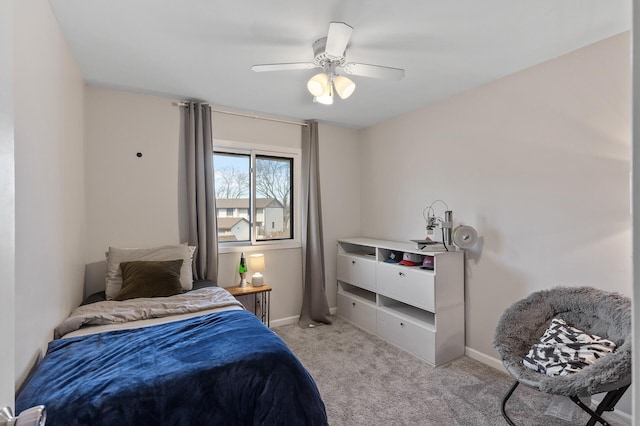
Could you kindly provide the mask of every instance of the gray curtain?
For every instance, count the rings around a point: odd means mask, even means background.
[[[218,267],[218,253],[217,224],[215,202],[215,192],[213,174],[213,153],[211,111],[210,105],[194,102],[190,102],[180,107],[182,128],[181,141],[185,149],[189,232],[189,245],[197,247],[194,257],[193,271],[195,279],[207,279],[217,283]]]
[[[302,129],[302,229],[303,278],[304,286],[302,309],[300,315],[299,326],[305,328],[323,324],[331,324],[330,313],[325,291],[324,252],[321,212],[320,181],[319,171],[318,124],[314,121],[308,121]]]

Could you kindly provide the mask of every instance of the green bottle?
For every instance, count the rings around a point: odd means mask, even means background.
[[[247,284],[246,277],[247,270],[247,266],[245,256],[243,251],[241,255],[239,266],[239,273],[241,280],[239,286],[244,288]]]

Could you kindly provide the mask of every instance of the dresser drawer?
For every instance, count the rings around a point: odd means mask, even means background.
[[[435,312],[435,305],[434,274],[420,269],[413,269],[408,267],[378,263],[377,266],[377,289],[378,293],[391,298],[431,312]]]
[[[363,329],[373,334],[376,334],[376,322],[377,310],[374,304],[356,297],[342,293],[338,293],[337,298],[338,315],[348,320]]]
[[[377,334],[382,338],[424,360],[431,364],[435,365],[435,342],[436,344],[435,332],[429,328],[385,310],[380,309],[377,313]]]
[[[376,291],[375,260],[371,259],[367,259],[361,256],[348,255],[344,254],[338,254],[337,259],[337,280],[345,282],[369,290]]]

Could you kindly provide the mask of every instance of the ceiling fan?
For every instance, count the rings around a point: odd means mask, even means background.
[[[306,70],[316,68],[322,68],[323,72],[315,75],[308,81],[307,88],[314,97],[314,102],[325,104],[333,104],[334,91],[338,93],[341,99],[347,99],[355,89],[355,83],[340,73],[350,75],[389,80],[401,80],[404,76],[404,69],[358,63],[346,63],[346,48],[354,28],[342,22],[330,22],[328,36],[321,38],[313,42],[314,62],[281,63],[252,65],[251,69],[256,72],[292,70]]]

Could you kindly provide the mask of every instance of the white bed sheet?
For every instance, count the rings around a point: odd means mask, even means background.
[[[141,328],[154,325],[173,322],[175,321],[228,310],[243,310],[243,308],[239,306],[225,306],[201,311],[175,315],[165,317],[145,319],[123,323],[90,326],[86,326],[75,331],[68,333],[60,338],[63,339],[80,336],[99,333],[107,331],[116,330]]]

